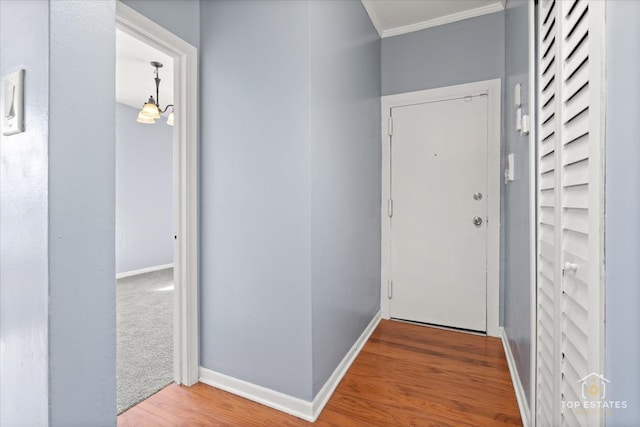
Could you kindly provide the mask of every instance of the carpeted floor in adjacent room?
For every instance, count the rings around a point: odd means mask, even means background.
[[[117,408],[119,414],[173,382],[173,268],[119,279],[117,281]]]

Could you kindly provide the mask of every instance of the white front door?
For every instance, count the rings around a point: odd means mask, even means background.
[[[489,197],[487,171],[488,118],[487,95],[475,96],[392,108],[393,132],[391,147],[391,192],[392,206],[390,250],[391,259],[392,295],[390,302],[390,316],[394,318],[483,332],[487,330],[486,314],[487,282],[487,201]]]

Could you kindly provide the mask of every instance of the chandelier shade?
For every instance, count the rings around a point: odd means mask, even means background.
[[[142,111],[138,114],[137,121],[137,122],[145,124],[151,124],[155,123],[155,119],[144,115]]]
[[[137,122],[145,124],[154,124],[156,120],[160,118],[162,114],[166,112],[170,106],[172,110],[167,120],[167,124],[173,126],[174,124],[174,115],[173,104],[169,104],[163,109],[160,108],[159,99],[159,88],[161,80],[159,77],[159,68],[163,67],[163,64],[156,61],[151,62],[151,64],[154,68],[156,91],[156,96],[155,100],[152,94],[144,105],[137,118]]]
[[[167,122],[168,125],[173,126],[174,126],[174,112],[172,107],[172,110],[168,117]]]
[[[153,97],[151,97],[149,101],[150,102],[145,103],[140,113],[142,115],[149,118],[155,119],[159,119],[160,117],[160,112],[158,107],[153,99]]]

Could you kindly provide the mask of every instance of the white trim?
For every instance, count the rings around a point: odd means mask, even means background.
[[[171,56],[174,60],[174,85],[175,103],[183,108],[176,108],[174,131],[174,205],[174,281],[175,285],[174,328],[174,379],[177,384],[191,385],[197,382],[198,377],[198,172],[198,77],[197,48],[188,43],[131,8],[118,1],[116,2],[117,28],[153,47]]]
[[[381,320],[381,314],[379,310],[340,363],[315,397],[311,402],[242,380],[202,367],[200,367],[200,381],[213,387],[220,389],[305,420],[315,422],[344,376],[358,355]]]
[[[372,4],[372,0],[360,0],[365,9],[373,25],[380,37],[382,37],[383,30],[382,25],[377,14],[373,5]]]
[[[589,111],[590,121],[589,126],[590,134],[596,138],[595,143],[590,142],[589,159],[595,166],[589,168],[589,259],[599,261],[590,265],[589,276],[589,337],[588,341],[589,369],[593,372],[605,373],[605,281],[606,277],[605,254],[605,193],[606,87],[606,3],[597,1],[589,1],[589,37],[594,37],[595,42],[589,47],[590,88]],[[605,411],[599,411],[590,416],[589,421],[596,425],[605,426]]]
[[[530,376],[530,394],[531,398],[530,411],[530,421],[536,420],[537,389],[536,391],[537,377],[537,264],[538,259],[537,244],[537,147],[537,139],[536,72],[536,30],[535,26],[536,6],[534,1],[530,1],[528,5],[529,17],[529,104],[530,127],[529,140],[529,202],[530,220],[529,227],[530,249]]]
[[[298,398],[264,387],[242,380],[202,367],[200,367],[200,382],[272,408],[308,421],[314,422],[312,406],[311,402]]]
[[[313,400],[312,406],[313,422],[317,419],[344,376],[378,325],[381,320],[381,312],[378,311],[348,352],[325,383]]]
[[[389,197],[390,171],[389,167],[390,151],[390,138],[388,134],[388,119],[390,109],[394,107],[437,101],[472,95],[486,94],[488,98],[488,186],[489,194],[487,232],[487,335],[495,337],[499,336],[499,280],[500,258],[500,222],[501,134],[501,79],[493,79],[484,81],[413,92],[384,96],[382,98],[381,130],[382,140],[382,157],[381,238],[381,306],[382,318],[390,319],[389,302],[387,295],[387,284],[389,277],[390,242],[389,241],[390,219],[387,214],[387,201]]]
[[[370,5],[366,5],[373,0],[362,0],[366,10],[379,33],[381,38],[385,38],[395,36],[451,23],[492,13],[498,12],[504,10],[505,6],[503,2],[498,2],[476,8],[455,13],[424,21],[404,26],[394,28],[384,29],[380,33],[381,24],[376,14],[369,11],[374,8]]]
[[[119,279],[147,273],[167,269],[173,267],[173,263],[166,264],[134,270],[124,272],[116,274],[116,279]]]
[[[527,399],[517,369],[514,357],[510,347],[506,331],[503,327],[500,327],[500,334],[508,366],[521,416],[523,425],[523,427],[527,427],[531,426],[531,412],[527,402]]]

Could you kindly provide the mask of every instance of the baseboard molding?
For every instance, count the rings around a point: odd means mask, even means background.
[[[120,279],[123,278],[137,275],[165,269],[174,267],[174,263],[169,263],[171,264],[160,265],[141,269],[124,272],[116,274],[116,279]]]
[[[380,321],[381,314],[379,310],[326,382],[316,396],[311,402],[242,380],[202,367],[200,367],[200,382],[223,390],[308,421],[313,422],[317,419],[340,382]]]
[[[520,379],[514,357],[510,347],[505,328],[500,326],[500,334],[504,349],[510,373],[518,404],[523,424],[524,427],[531,427],[531,415],[525,392]]]
[[[199,367],[200,381],[211,386],[231,393],[286,413],[308,421],[314,421],[312,407],[312,402],[298,398],[264,387],[201,367]]]
[[[381,319],[381,311],[378,311],[340,363],[313,400],[312,404],[313,422],[317,419],[342,379],[378,325]]]

